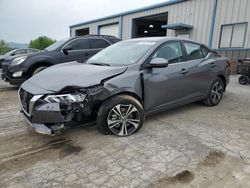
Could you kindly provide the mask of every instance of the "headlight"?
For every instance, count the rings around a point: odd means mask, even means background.
[[[27,58],[27,56],[20,56],[22,57],[18,57],[12,60],[11,65],[18,65],[24,62]]]
[[[55,102],[57,103],[62,101],[75,102],[83,102],[85,100],[86,96],[86,94],[80,93],[76,93],[74,94],[69,94],[53,95],[49,95],[44,98],[44,100],[51,103],[55,103]]]

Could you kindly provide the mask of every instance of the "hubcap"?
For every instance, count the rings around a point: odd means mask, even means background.
[[[220,100],[222,96],[223,92],[223,87],[221,83],[219,82],[215,82],[212,88],[211,96],[212,100],[214,103],[218,103]]]
[[[107,122],[108,126],[112,133],[113,133],[120,136],[125,136],[130,135],[136,131],[140,123],[140,116],[139,112],[137,108],[131,104],[119,104],[115,106],[110,110],[110,111],[107,118]]]

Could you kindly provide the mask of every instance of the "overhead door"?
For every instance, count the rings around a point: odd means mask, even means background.
[[[111,35],[117,37],[119,37],[119,24],[114,24],[110,25],[100,26],[100,30],[98,31],[100,31],[100,35]]]

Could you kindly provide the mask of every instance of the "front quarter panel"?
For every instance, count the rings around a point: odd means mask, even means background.
[[[122,74],[104,82],[104,86],[110,95],[107,97],[111,97],[117,94],[122,93],[130,93],[135,95],[141,99],[142,99],[143,95],[142,92],[141,77],[140,72],[138,66],[133,66],[131,67],[130,67]]]
[[[36,64],[37,63],[43,62],[44,63],[50,63],[52,65],[60,62],[60,52],[54,51],[50,51],[52,52],[45,52],[44,54],[33,56],[28,58],[24,65],[25,68],[28,69],[32,66]]]

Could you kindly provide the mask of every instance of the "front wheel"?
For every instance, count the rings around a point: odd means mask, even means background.
[[[113,134],[119,136],[128,136],[134,133],[139,130],[142,126],[144,121],[144,112],[143,108],[141,104],[138,100],[131,96],[127,95],[117,95],[108,100],[103,103],[99,110],[97,118],[97,128],[101,133],[106,134]]]
[[[217,78],[213,83],[210,89],[209,94],[207,98],[207,99],[204,100],[203,103],[209,106],[215,106],[219,104],[223,96],[223,94],[225,90],[225,86],[223,82],[220,78]]]
[[[33,76],[38,73],[47,68],[47,66],[42,66],[37,68],[33,71],[32,76]]]

